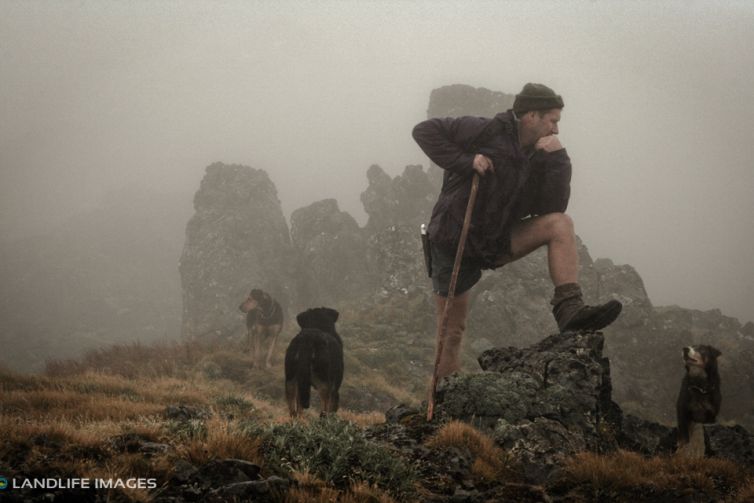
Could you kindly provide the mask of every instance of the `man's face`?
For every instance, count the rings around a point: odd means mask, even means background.
[[[541,117],[539,113],[535,114],[536,118],[538,131],[540,133],[537,138],[539,138],[553,134],[558,134],[558,122],[560,121],[561,113],[561,109],[553,109],[548,111],[543,115]]]
[[[558,123],[560,120],[561,114],[561,110],[556,108],[547,111],[541,115],[537,111],[526,114],[524,122],[524,127],[528,129],[531,133],[531,137],[535,143],[540,138],[554,134],[558,134]]]

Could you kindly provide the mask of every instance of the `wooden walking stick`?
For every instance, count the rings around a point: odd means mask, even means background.
[[[443,310],[438,333],[438,338],[435,362],[428,401],[427,421],[431,421],[433,417],[435,398],[438,376],[438,368],[442,352],[447,329],[449,309],[453,301],[458,276],[469,229],[473,210],[478,190],[479,180],[479,175],[475,173],[472,180],[471,190],[466,210],[462,229],[456,254],[447,296]]]

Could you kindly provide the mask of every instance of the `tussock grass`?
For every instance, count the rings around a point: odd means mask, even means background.
[[[754,478],[749,478],[742,486],[735,495],[731,497],[728,501],[728,503],[749,503],[754,502]]]
[[[340,409],[337,414],[338,417],[355,424],[363,428],[366,427],[382,423],[385,421],[385,417],[384,413],[375,411],[371,412],[357,412],[346,409]]]
[[[104,348],[87,351],[81,359],[75,360],[51,360],[46,363],[45,373],[50,376],[57,377],[79,374],[89,371],[118,375],[129,378],[148,377],[175,376],[179,368],[193,365],[201,355],[199,348],[185,342],[159,343],[147,345],[138,342],[130,344],[118,344]]]
[[[100,395],[86,395],[70,391],[63,391],[41,390],[26,392],[10,392],[3,396],[4,406],[11,410],[33,410],[37,416],[48,416],[78,418],[95,421],[100,420],[127,420],[157,414],[165,407],[155,403],[136,402],[126,399]]]
[[[0,391],[4,399],[0,403],[0,413],[7,415],[18,415],[28,418],[76,419],[80,421],[129,421],[160,414],[168,403],[178,403],[205,405],[214,392],[202,384],[192,385],[188,382],[171,378],[155,379],[128,379],[123,377],[91,372],[58,379],[44,376],[21,376],[5,373],[0,375]]]
[[[86,447],[98,446],[102,440],[101,432],[93,431],[86,428],[81,428],[79,423],[68,421],[54,421],[35,419],[23,419],[18,417],[0,416],[0,443],[7,444],[18,444],[27,443],[37,438],[44,438],[49,442],[70,443]],[[117,428],[114,423],[109,423],[107,432],[115,435]]]
[[[506,463],[507,457],[504,451],[496,445],[493,439],[470,425],[461,421],[451,421],[443,426],[431,437],[425,442],[428,447],[436,449],[446,449],[450,448],[467,449],[475,459],[471,470],[473,475],[488,482],[511,478],[512,473]]]
[[[395,503],[394,499],[376,486],[361,482],[354,483],[345,491],[339,491],[309,472],[295,472],[290,475],[297,483],[297,487],[292,489],[286,494],[285,503]]]
[[[365,389],[381,391],[390,396],[395,397],[394,400],[399,403],[413,404],[418,402],[417,397],[413,394],[407,391],[402,387],[393,384],[388,381],[384,374],[376,372],[370,372],[351,382],[354,386]]]
[[[261,439],[244,433],[236,422],[224,422],[219,419],[210,419],[206,425],[206,436],[202,438],[194,438],[177,448],[178,455],[196,465],[204,464],[212,460],[231,458],[245,460],[260,465],[264,462],[261,450]]]
[[[583,482],[591,484],[595,488],[618,490],[625,488],[649,487],[661,490],[679,490],[692,488],[708,493],[714,493],[716,486],[736,487],[745,483],[746,475],[739,466],[727,460],[712,458],[689,459],[678,456],[672,456],[645,458],[639,454],[627,451],[618,451],[612,454],[602,455],[591,453],[579,453],[567,461],[564,468],[564,473],[569,480],[578,483]]]

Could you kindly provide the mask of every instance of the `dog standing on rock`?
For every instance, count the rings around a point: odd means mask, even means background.
[[[339,389],[342,382],[344,369],[342,340],[335,330],[335,323],[339,316],[339,312],[331,308],[321,307],[302,312],[296,317],[301,330],[291,341],[285,355],[285,392],[291,418],[300,415],[310,404],[310,389],[313,385],[321,396],[322,414],[337,412],[339,405]]]
[[[677,403],[678,448],[680,452],[693,457],[700,457],[704,455],[704,437],[702,428],[695,428],[696,424],[714,423],[720,410],[721,398],[720,378],[717,363],[717,359],[722,353],[712,346],[704,345],[683,347],[683,357],[686,373],[682,381]]]
[[[266,368],[270,368],[276,341],[283,327],[283,310],[279,303],[267,293],[259,289],[252,289],[250,293],[238,308],[246,315],[247,339],[251,347],[253,364],[255,368],[261,368],[264,354],[263,347],[264,343],[269,339],[269,344],[264,361]]]

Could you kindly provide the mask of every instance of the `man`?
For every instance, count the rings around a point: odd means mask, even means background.
[[[474,117],[431,119],[418,124],[413,131],[414,139],[431,160],[445,170],[442,189],[433,211],[428,230],[431,246],[433,287],[437,306],[438,333],[474,173],[480,176],[479,188],[454,297],[449,310],[447,328],[437,370],[439,378],[460,370],[460,351],[468,309],[470,288],[481,278],[481,269],[492,269],[523,257],[541,246],[547,245],[549,271],[555,290],[552,301],[554,317],[561,332],[583,330],[598,330],[612,323],[620,313],[622,305],[614,300],[599,306],[584,306],[578,280],[579,264],[573,222],[565,213],[570,193],[571,163],[566,151],[558,139],[558,124],[564,104],[562,98],[546,85],[527,83],[516,97],[512,109],[496,115],[493,119]]]

